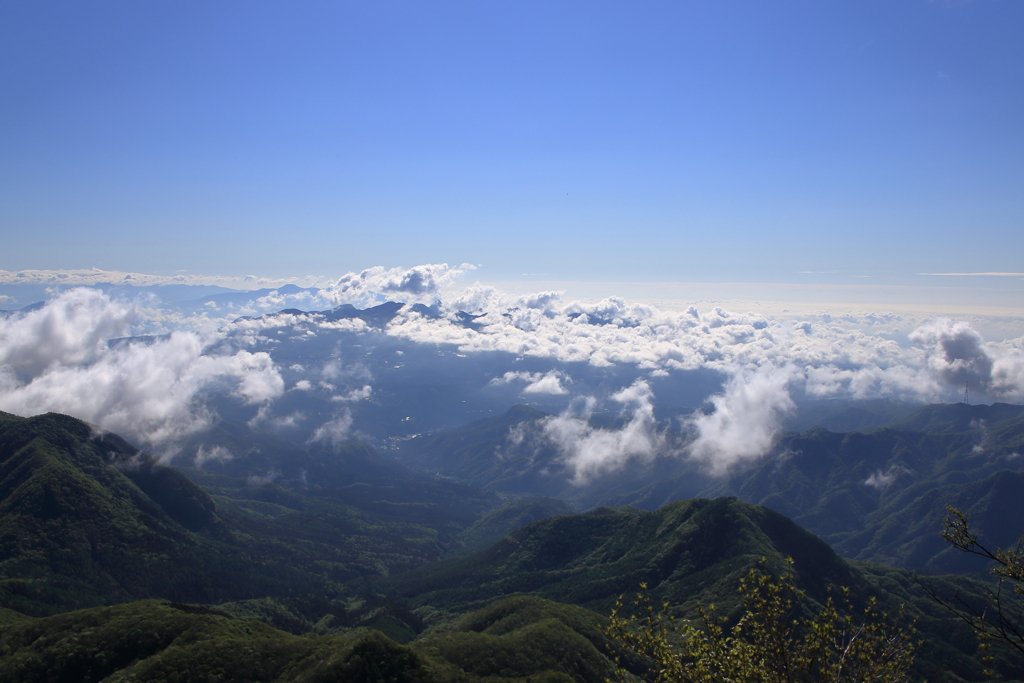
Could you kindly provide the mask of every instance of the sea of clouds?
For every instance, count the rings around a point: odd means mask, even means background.
[[[952,400],[967,386],[979,400],[1019,402],[1024,399],[1024,339],[987,341],[966,321],[874,313],[778,318],[712,306],[672,312],[614,297],[590,302],[567,300],[558,291],[516,296],[489,286],[458,284],[473,267],[429,264],[408,269],[375,267],[294,293],[269,292],[230,306],[214,302],[197,313],[162,304],[151,292],[131,300],[90,287],[55,289],[44,307],[0,317],[0,410],[26,416],[52,410],[73,415],[161,452],[173,453],[177,440],[208,428],[216,419],[207,399],[216,394],[253,407],[267,419],[272,405],[287,391],[305,390],[329,382],[328,368],[317,368],[288,387],[272,352],[250,350],[275,329],[313,335],[323,332],[367,333],[367,324],[358,318],[328,321],[325,316],[289,315],[259,316],[285,309],[324,311],[346,303],[362,309],[390,300],[430,306],[430,314],[405,306],[382,333],[417,344],[454,345],[460,353],[503,352],[515,357],[546,358],[564,365],[549,372],[503,372],[490,380],[493,385],[521,384],[523,392],[571,397],[570,408],[543,421],[543,436],[558,449],[577,482],[621,468],[627,463],[668,454],[690,458],[717,474],[765,454],[798,398],[885,398],[930,402]],[[720,372],[724,389],[707,397],[709,408],[683,419],[684,442],[669,439],[654,415],[655,397],[650,380],[701,368]],[[627,364],[641,370],[644,377],[605,396],[577,395],[569,366],[582,363],[596,368]],[[343,404],[372,394],[371,381],[338,391],[339,412],[312,433],[315,441],[338,442],[352,433],[352,416]],[[595,428],[590,417],[601,405],[618,410],[622,418],[616,428]],[[111,342],[145,333],[147,338]],[[475,316],[467,326],[465,312]]]

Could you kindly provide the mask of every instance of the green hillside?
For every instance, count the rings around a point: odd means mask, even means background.
[[[0,681],[52,683],[211,681],[226,683],[327,683],[331,681],[409,683],[588,683],[606,679],[616,670],[609,656],[618,651],[603,634],[604,618],[581,608],[533,598],[518,598],[499,602],[409,646],[399,645],[376,631],[362,631],[341,636],[294,636],[253,620],[236,619],[215,610],[190,605],[152,601],[83,610],[0,627]]]
[[[149,595],[157,591],[169,596],[187,596],[215,601],[221,582],[230,582],[229,574],[243,569],[240,557],[227,557],[202,572],[205,556],[189,528],[202,529],[213,540],[224,533],[224,526],[216,515],[214,502],[203,490],[178,473],[159,469],[116,436],[94,433],[88,425],[72,418],[52,414],[26,419],[0,413],[0,598],[6,606],[34,614]]]
[[[830,587],[849,587],[855,605],[864,605],[870,596],[877,596],[891,613],[906,603],[909,618],[916,618],[925,643],[918,673],[948,670],[970,680],[982,679],[973,632],[943,608],[932,601],[908,573],[877,565],[853,564],[842,559],[827,544],[778,513],[730,498],[688,500],[668,505],[653,513],[632,508],[599,509],[583,515],[550,518],[520,529],[492,548],[470,557],[448,560],[386,579],[370,580],[373,590],[387,591],[425,614],[437,611],[459,613],[485,606],[494,600],[517,595],[531,595],[580,606],[606,614],[619,594],[633,594],[641,582],[648,584],[653,600],[672,603],[676,616],[693,618],[697,603],[717,605],[721,613],[734,618],[738,612],[738,583],[764,557],[771,571],[782,572],[786,557],[793,557],[798,586],[815,602],[823,602]],[[966,599],[979,599],[981,587],[967,579],[936,579],[936,589],[951,594],[957,590]],[[1000,653],[1005,671],[1021,676],[1007,653]]]
[[[780,573],[793,557],[797,584],[816,606],[836,587],[847,587],[857,609],[874,595],[891,615],[904,603],[924,638],[916,674],[982,680],[975,634],[938,604],[904,570],[846,560],[797,521],[825,528],[840,548],[943,568],[963,560],[938,537],[945,504],[972,510],[979,528],[1018,532],[1024,474],[1003,467],[1019,430],[1014,416],[969,431],[926,434],[890,429],[838,435],[819,428],[782,439],[784,454],[720,484],[789,511],[797,522],[770,508],[726,497],[677,501],[648,512],[635,507],[600,507],[581,515],[557,497],[500,498],[468,485],[422,478],[362,444],[298,450],[275,446],[186,470],[192,479],[78,420],[57,414],[28,418],[0,415],[0,680],[79,680],[87,659],[95,680],[181,680],[178,671],[199,680],[377,680],[388,666],[391,679],[451,681],[602,680],[613,670],[603,621],[616,599],[646,583],[654,600],[670,602],[675,617],[693,618],[697,604],[715,604],[726,618],[737,618],[739,580],[764,559],[768,570]],[[930,577],[935,591],[981,605],[982,585],[963,577]],[[1009,678],[1024,678],[1020,663],[997,647],[995,666]],[[866,485],[865,478],[895,471],[887,486]],[[244,430],[235,433],[235,448],[260,436]]]
[[[302,638],[278,631],[260,622],[238,620],[199,608],[152,601],[68,613],[0,628],[0,681],[88,683],[101,680],[146,682],[195,681],[249,682],[254,681],[325,682],[337,680],[370,681],[382,679],[406,683],[435,680],[423,659],[412,652],[372,631],[352,638]]]
[[[426,483],[416,496],[407,492],[418,483],[367,484],[352,476],[342,494],[329,490],[305,496],[273,484],[256,485],[224,475],[206,474],[209,493],[176,470],[161,465],[112,434],[98,434],[87,424],[71,417],[49,414],[27,419],[0,413],[0,606],[39,616],[84,607],[159,597],[185,602],[217,603],[270,597],[284,601],[313,622],[349,593],[343,582],[367,574],[386,574],[419,566],[461,546],[456,537],[497,501],[486,496],[452,495],[453,485]],[[343,461],[346,450],[329,454]],[[348,502],[363,502],[361,510]]]

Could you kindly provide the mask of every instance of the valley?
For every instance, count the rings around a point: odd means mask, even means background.
[[[891,613],[901,604],[923,640],[914,670],[918,676],[981,681],[982,667],[972,630],[930,598],[924,588],[981,604],[987,567],[950,548],[940,536],[946,504],[966,510],[987,542],[1004,547],[1015,542],[1023,482],[1018,460],[1024,434],[1024,407],[953,404],[920,407],[886,426],[838,434],[819,427],[783,435],[767,458],[724,479],[711,477],[684,460],[667,459],[582,485],[557,475],[557,453],[516,448],[506,437],[548,418],[542,411],[518,405],[500,416],[403,442],[396,458],[357,441],[305,445],[225,421],[203,438],[204,453],[220,448],[243,455],[167,467],[119,438],[68,416],[0,417],[0,603],[3,613],[1,680],[64,680],[58,670],[79,671],[83,647],[111,652],[86,680],[162,680],[167,671],[234,671],[225,680],[325,680],[373,658],[399,663],[398,680],[595,680],[612,672],[613,647],[600,626],[617,598],[644,584],[680,618],[694,618],[697,604],[715,604],[725,617],[738,614],[738,581],[757,565],[778,573],[792,557],[796,583],[816,605],[824,601],[830,587],[848,587],[855,606],[875,595]],[[998,668],[1010,679],[1023,670],[1012,652],[996,648]],[[161,636],[151,642],[117,641],[120,633],[157,625]],[[262,659],[236,670],[227,653],[243,644]],[[57,669],[32,667],[52,658],[50,647],[63,652]],[[86,623],[93,641],[66,640]]]

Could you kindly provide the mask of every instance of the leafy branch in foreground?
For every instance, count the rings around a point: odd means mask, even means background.
[[[647,660],[649,667],[642,677],[650,683],[695,683],[729,681],[752,683],[854,682],[865,681],[884,683],[906,681],[917,646],[914,624],[898,626],[903,608],[891,623],[872,599],[857,620],[844,588],[842,615],[831,595],[816,617],[794,618],[805,595],[795,587],[790,560],[790,570],[780,578],[752,569],[739,586],[745,610],[738,623],[729,630],[712,607],[698,606],[700,627],[684,621],[680,627],[670,615],[668,602],[655,609],[644,583],[634,604],[636,616],[622,617],[623,605],[621,597],[612,613],[607,635],[628,650]]]
[[[974,628],[985,649],[992,639],[1008,644],[1020,653],[1024,655],[1024,535],[1018,541],[1016,547],[1006,550],[1001,549],[991,550],[979,542],[978,536],[970,530],[970,517],[959,509],[949,506],[944,520],[942,537],[955,548],[963,552],[985,558],[994,563],[990,570],[997,578],[996,588],[985,590],[985,601],[980,605],[964,599],[957,593],[951,601],[939,595],[929,586],[924,586],[932,597]],[[1007,591],[1007,582],[1012,585]]]

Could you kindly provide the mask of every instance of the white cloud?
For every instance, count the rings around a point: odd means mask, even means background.
[[[756,456],[773,440],[774,427],[793,390],[814,397],[889,397],[908,400],[954,400],[969,380],[973,397],[1003,400],[1024,400],[1024,342],[1021,338],[986,343],[972,323],[881,312],[772,316],[732,311],[713,305],[674,312],[613,297],[593,302],[564,301],[560,291],[515,295],[477,284],[457,289],[453,283],[471,267],[429,264],[408,269],[375,267],[343,276],[316,292],[274,293],[249,303],[253,311],[290,307],[314,311],[346,303],[365,308],[389,299],[437,304],[437,315],[418,315],[407,305],[383,331],[388,335],[423,343],[452,343],[464,353],[490,351],[604,367],[633,364],[649,377],[665,377],[678,370],[714,369],[732,378],[723,395],[713,398],[714,415],[693,417],[691,455],[713,469]],[[0,320],[0,408],[23,414],[59,409],[149,443],[170,445],[178,435],[199,429],[212,419],[202,401],[207,392],[229,393],[247,404],[266,406],[284,391],[284,384],[269,355],[235,350],[253,344],[338,332],[366,333],[368,327],[361,319],[344,319],[328,323],[322,316],[285,314],[235,322],[155,308],[141,299],[132,305],[113,302],[95,290],[68,290],[39,311]],[[341,404],[364,396],[373,380],[367,369],[329,363],[321,368],[292,367],[300,376],[293,388],[300,391],[330,390]],[[522,382],[524,393],[566,395],[572,384],[563,370],[542,373],[512,372],[495,379],[495,383]],[[70,273],[0,274],[0,279],[59,285],[78,280],[93,284],[112,280],[104,270]],[[645,453],[638,431],[626,443],[603,433],[604,452],[595,445],[588,453]],[[622,458],[578,455],[566,461],[581,463],[579,474],[617,467]],[[146,344],[107,346],[107,339],[144,331],[167,335]],[[349,433],[351,415],[343,412],[328,422]],[[638,404],[630,404],[627,425],[644,415]],[[462,311],[478,316],[467,326]]]
[[[794,366],[777,367],[768,365],[754,370],[736,370],[726,385],[725,392],[709,398],[715,410],[708,414],[697,412],[685,421],[695,432],[696,436],[687,449],[688,457],[704,464],[712,474],[722,475],[738,464],[749,462],[766,454],[773,444],[781,423],[781,417],[795,408],[787,386],[799,376]]]
[[[96,360],[108,351],[107,342],[110,338],[124,335],[139,316],[136,307],[113,303],[99,291],[85,288],[77,288],[68,291],[44,307],[21,316],[0,319],[0,364],[21,375],[35,377],[50,367],[86,363]]]
[[[509,371],[502,376],[494,378],[488,385],[498,386],[518,381],[528,384],[522,391],[528,394],[566,395],[569,391],[563,386],[562,381],[571,381],[563,372],[553,370],[546,373],[537,373]]]
[[[379,266],[366,269],[358,273],[349,272],[321,291],[319,296],[335,305],[346,303],[362,308],[378,304],[390,297],[406,303],[422,302],[430,303],[437,299],[442,288],[452,283],[454,279],[475,267],[467,264],[454,268],[443,264],[426,264],[407,269],[398,267],[389,269]]]
[[[350,411],[347,409],[337,414],[330,420],[326,422],[316,429],[308,443],[325,443],[336,445],[349,439],[349,434],[353,423],[353,419]]]
[[[226,448],[219,445],[215,445],[209,448],[200,445],[194,459],[194,466],[201,469],[207,462],[225,462],[232,459],[235,456]]]
[[[734,367],[795,365],[806,370],[808,394],[819,396],[888,397],[909,400],[940,400],[951,396],[971,372],[979,389],[994,398],[1024,397],[1024,351],[1020,339],[987,345],[967,321],[955,323],[902,313],[868,312],[833,316],[824,311],[805,318],[774,318],[752,313],[737,313],[717,306],[703,312],[692,306],[681,312],[666,311],[612,297],[596,302],[562,302],[559,292],[514,297],[491,287],[475,285],[445,295],[435,319],[403,311],[388,325],[386,333],[421,343],[455,343],[463,353],[501,350],[515,355],[548,358],[563,362],[584,362],[597,367],[631,363],[652,372],[709,368],[727,373]],[[462,310],[476,315],[472,328],[455,314]]]
[[[927,356],[927,368],[935,378],[948,385],[968,388],[996,399],[1021,399],[1024,395],[1024,355],[1021,351],[1020,340],[1010,340],[1001,344],[986,344],[980,334],[966,321],[954,322],[943,317],[914,329],[910,336],[911,341],[925,349]]]
[[[260,407],[254,417],[248,420],[247,424],[251,427],[256,427],[262,425],[267,425],[275,429],[287,429],[296,427],[306,419],[306,415],[300,411],[294,411],[287,415],[274,415],[269,404],[265,404]]]
[[[632,385],[612,395],[611,399],[623,405],[623,415],[628,418],[626,424],[619,429],[594,428],[589,422],[597,403],[593,398],[585,399],[580,406],[581,410],[578,414],[571,409],[559,415],[545,418],[540,423],[541,435],[558,449],[562,460],[573,473],[573,483],[582,484],[601,474],[621,469],[632,459],[650,460],[665,451],[666,438],[657,428],[653,407],[653,393],[645,381],[639,380]]]
[[[980,335],[966,322],[954,322],[948,319],[940,318],[927,325],[919,326],[910,336],[910,340],[928,350],[928,367],[944,382],[960,386],[970,383],[977,388],[986,387],[991,379],[993,365],[993,361]]]
[[[369,385],[364,385],[363,387],[350,390],[349,392],[332,396],[330,400],[336,402],[355,402],[369,398],[372,394],[372,387]]]
[[[228,392],[246,404],[264,404],[283,393],[283,381],[269,354],[244,351],[212,353],[211,342],[192,332],[175,332],[163,338],[108,345],[106,338],[127,333],[135,312],[92,290],[76,289],[64,293],[43,308],[19,318],[0,321],[0,409],[25,416],[51,411],[73,415],[169,454],[175,440],[208,427],[214,417],[201,401],[202,393],[212,390]]]
[[[880,491],[883,491],[893,484],[901,475],[911,473],[909,470],[899,465],[894,465],[885,470],[880,469],[870,475],[863,483]]]

